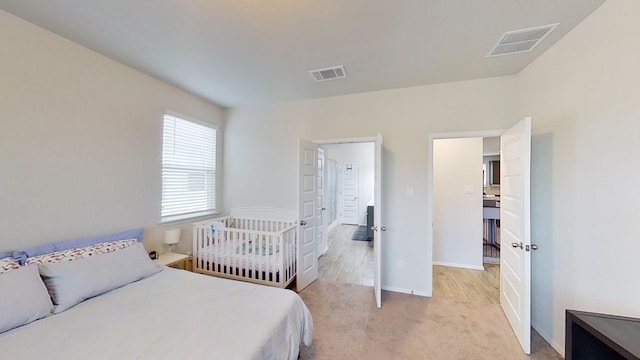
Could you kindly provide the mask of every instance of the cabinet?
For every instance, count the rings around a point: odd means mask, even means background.
[[[159,258],[153,261],[159,266],[166,266],[184,270],[192,271],[192,257],[189,255],[173,253],[167,253],[159,256]]]

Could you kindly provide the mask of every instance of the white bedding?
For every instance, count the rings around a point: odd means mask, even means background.
[[[168,268],[157,274],[86,301],[64,312],[0,334],[0,358],[6,359],[296,359],[301,341],[310,346],[313,330],[313,322],[308,310],[298,295],[291,291],[207,276]]]
[[[222,251],[222,249],[217,249],[215,245],[210,245],[202,248],[198,253],[199,258],[204,259],[205,261],[232,267],[246,269],[255,269],[260,271],[275,272],[279,272],[281,268],[281,263],[279,251],[270,256],[266,256],[247,254],[233,254],[230,261],[228,256],[217,253]],[[254,258],[257,264],[253,265]]]

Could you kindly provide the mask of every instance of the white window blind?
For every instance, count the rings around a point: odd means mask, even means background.
[[[162,169],[162,194],[161,217],[163,222],[177,220],[214,213],[216,209],[215,189],[216,167],[216,128],[186,120],[170,115],[164,115]]]

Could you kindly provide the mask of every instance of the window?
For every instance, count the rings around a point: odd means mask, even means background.
[[[165,222],[212,214],[216,212],[215,186],[216,170],[216,128],[212,125],[205,125],[201,123],[187,120],[171,115],[164,115],[162,167],[162,190],[161,221]]]

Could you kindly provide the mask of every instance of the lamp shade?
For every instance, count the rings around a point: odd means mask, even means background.
[[[173,245],[173,244],[177,244],[180,240],[181,229],[179,228],[175,228],[171,229],[166,229],[164,233],[164,238],[163,240],[164,244]]]

